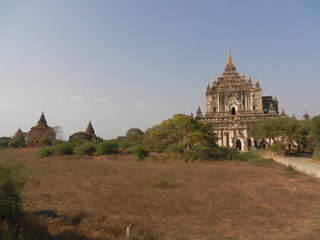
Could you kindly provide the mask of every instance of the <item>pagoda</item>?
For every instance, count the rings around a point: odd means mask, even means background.
[[[55,140],[56,136],[55,132],[54,132],[53,128],[49,127],[46,120],[44,113],[43,111],[42,113],[39,120],[37,125],[31,128],[31,129],[28,134],[28,143],[30,146],[34,146],[51,145],[54,140]]]

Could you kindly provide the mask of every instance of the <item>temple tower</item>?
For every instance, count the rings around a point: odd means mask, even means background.
[[[95,141],[99,140],[98,139],[98,138],[95,134],[95,132],[91,122],[91,120],[90,120],[86,129],[85,132],[91,135],[92,136],[92,140]]]
[[[277,117],[279,116],[278,105],[278,100],[270,96],[262,96],[262,90],[258,78],[253,85],[250,75],[247,79],[243,73],[240,77],[232,60],[231,50],[228,50],[227,64],[226,65],[223,74],[214,79],[210,87],[210,83],[207,84],[205,98],[205,115],[202,114],[200,107],[198,107],[196,118],[200,121],[208,122],[212,124],[214,128],[214,131],[219,139],[218,141],[218,145],[226,147],[235,148],[242,150],[247,150],[253,147],[257,147],[261,146],[263,140],[252,139],[249,135],[248,129],[257,121],[264,118]],[[263,142],[264,146],[268,145],[264,142]]]
[[[39,120],[37,125],[31,128],[31,130],[29,131],[27,139],[28,139],[28,144],[32,146],[38,146],[47,145],[51,145],[55,139],[56,135],[54,131],[51,127],[48,126],[44,113],[43,111],[42,113]]]

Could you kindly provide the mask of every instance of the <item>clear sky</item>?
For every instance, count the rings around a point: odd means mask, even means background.
[[[129,128],[139,128],[144,131],[177,113],[189,114],[196,111],[199,104],[204,112],[206,84],[223,72],[227,61],[227,50],[231,48],[233,61],[239,73],[259,79],[264,95],[276,96],[288,115],[294,114],[300,119],[306,109],[311,117],[320,114],[320,1],[272,0],[264,1],[194,0],[38,0],[19,1],[1,0],[0,8],[0,136],[12,136],[19,126],[25,133],[36,124],[43,110],[49,126],[62,126],[66,140],[73,132],[84,131],[90,119],[97,134],[106,139],[124,135]]]

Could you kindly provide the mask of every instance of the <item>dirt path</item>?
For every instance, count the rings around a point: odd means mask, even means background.
[[[289,158],[274,158],[274,160],[285,165],[290,165],[294,167],[294,168],[298,170],[317,177],[320,178],[320,165],[318,164],[308,162],[309,159],[307,158],[291,157]]]

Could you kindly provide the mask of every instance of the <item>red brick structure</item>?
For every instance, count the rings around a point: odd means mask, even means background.
[[[98,138],[95,134],[94,128],[93,127],[91,121],[89,121],[88,125],[85,131],[87,133],[91,135],[92,137],[92,141],[97,141],[98,139]]]
[[[20,130],[20,126],[19,128],[15,133],[12,138],[16,138],[20,137],[23,133],[21,129]]]
[[[32,146],[37,146],[48,145],[52,144],[53,140],[55,140],[56,135],[53,129],[47,125],[47,121],[46,121],[44,113],[42,111],[42,113],[39,120],[37,125],[31,128],[31,129],[28,134],[28,144]]]

